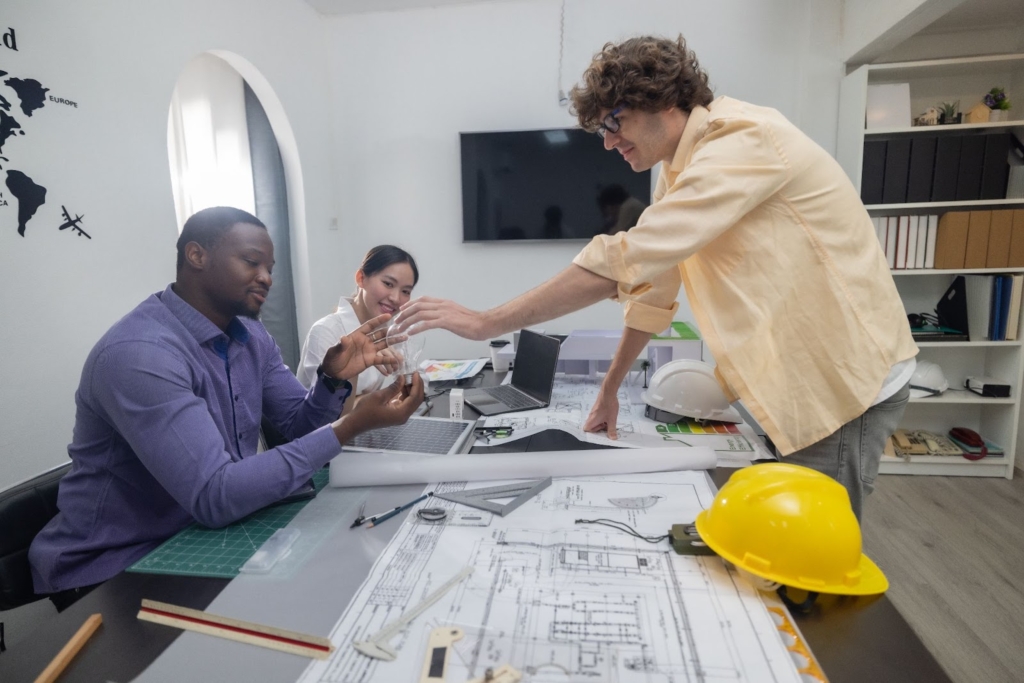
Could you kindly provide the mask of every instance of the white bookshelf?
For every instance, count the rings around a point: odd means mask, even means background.
[[[859,191],[865,140],[875,136],[897,137],[933,134],[953,134],[957,131],[999,132],[1010,131],[1024,141],[1024,103],[1024,53],[897,63],[864,65],[850,72],[841,83],[837,159]],[[1013,477],[1021,408],[1021,391],[1024,386],[1024,344],[1018,331],[1018,341],[920,342],[918,359],[932,361],[941,366],[952,389],[961,389],[967,376],[980,375],[996,377],[1011,383],[1011,397],[1004,399],[985,398],[966,391],[949,391],[938,397],[910,399],[901,427],[945,434],[954,426],[969,427],[1006,449],[1003,457],[970,461],[961,457],[921,456],[905,460],[901,458],[883,458],[879,471],[884,474],[922,474],[927,475]],[[1018,120],[992,123],[865,129],[865,116],[868,84],[909,83],[913,117],[941,102],[959,100],[964,114],[993,86],[1004,87],[1015,104],[1009,115]],[[1023,273],[1023,268],[993,269],[925,270],[892,270],[896,285],[908,313],[931,312],[956,275]],[[942,214],[950,210],[971,210],[1024,208],[1024,198],[955,202],[932,202],[867,205],[871,216]]]

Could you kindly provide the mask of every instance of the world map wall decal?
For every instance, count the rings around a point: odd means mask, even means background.
[[[17,233],[25,238],[30,232],[29,227],[38,211],[47,201],[47,188],[41,184],[39,177],[33,178],[17,168],[17,163],[8,158],[5,148],[14,140],[26,135],[20,117],[31,117],[49,101],[78,109],[76,102],[46,94],[51,90],[34,78],[10,76],[6,70],[0,70],[0,93],[0,175],[4,180],[4,185],[12,198],[10,203],[0,187],[0,207],[8,206],[12,202],[17,203]],[[61,231],[73,228],[66,233],[86,237],[91,240],[92,236],[82,229],[82,215],[71,216],[66,208],[62,205],[63,223],[52,227]]]

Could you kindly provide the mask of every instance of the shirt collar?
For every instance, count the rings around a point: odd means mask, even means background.
[[[168,285],[166,289],[159,295],[162,302],[193,336],[199,344],[203,344],[219,337],[227,337],[242,344],[247,342],[250,335],[244,324],[236,317],[231,320],[227,329],[226,334],[204,315],[175,293],[172,285]]]
[[[675,173],[681,172],[686,166],[699,137],[703,134],[704,126],[710,114],[709,109],[697,104],[690,112],[675,154],[669,168]]]

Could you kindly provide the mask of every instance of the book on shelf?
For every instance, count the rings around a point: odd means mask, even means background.
[[[1012,232],[1013,216],[1013,210],[996,210],[991,212],[991,216],[986,263],[987,268],[1008,268]]]
[[[927,244],[925,254],[925,259],[924,268],[935,268],[935,254],[938,229],[938,215],[928,215]]]
[[[960,448],[963,452],[974,455],[980,455],[983,447],[970,445],[952,436],[947,437],[956,447]],[[1000,446],[982,437],[985,447],[987,453],[986,458],[999,458],[1005,456],[1005,450]]]
[[[986,267],[991,216],[991,211],[969,211],[968,216],[968,234],[965,248],[964,263],[963,267],[969,269],[977,269]]]
[[[931,201],[938,202],[955,201],[956,197],[961,149],[961,138],[953,136],[944,136],[937,139],[935,165],[933,177]]]
[[[888,141],[886,148],[882,198],[883,204],[902,203],[907,202],[907,191],[910,162],[911,142],[910,138],[896,138]]]
[[[937,240],[935,255],[935,269],[963,269],[968,237],[969,212],[962,212],[955,211],[945,213],[939,218]]]
[[[917,267],[917,253],[918,237],[919,217],[915,215],[908,216],[908,231],[906,261],[906,268],[913,269]]]
[[[1005,339],[1008,341],[1014,341],[1018,339],[1018,333],[1020,322],[1020,316],[1022,300],[1024,297],[1024,275],[1020,274],[1013,274],[1012,281],[1008,320]]]
[[[1024,267],[1024,209],[1018,209],[1013,211],[1013,218],[1011,232],[1011,240],[1007,266],[1013,268]]]
[[[862,168],[861,191],[861,198],[863,203],[869,205],[882,203],[885,163],[887,142],[883,140],[869,140],[865,140]]]
[[[896,243],[895,269],[906,269],[907,265],[907,256],[909,225],[909,216],[898,216],[898,229]]]
[[[881,216],[873,218],[876,234],[890,269],[918,269],[933,268],[935,264],[935,253],[939,223],[937,215],[913,215],[911,216]]]
[[[909,170],[908,174],[906,202],[910,203],[929,202],[931,198],[935,161],[937,138],[933,136],[921,136],[913,138],[911,146]]]
[[[980,194],[986,142],[986,136],[982,135],[962,136],[960,159],[958,168],[955,201],[971,201],[980,199]]]
[[[941,326],[926,325],[918,327],[911,327],[912,337],[915,342],[956,342],[971,341],[969,335],[958,330],[952,328]]]
[[[1009,168],[1008,160],[1013,136],[1010,132],[1009,133],[993,134],[985,136],[984,160],[982,174],[980,192],[980,199],[1000,199],[1008,197],[1007,191]]]
[[[898,229],[898,217],[891,216],[887,218],[887,231],[885,251],[888,264],[891,270],[896,267],[896,249]]]
[[[1020,319],[1020,309],[1024,284],[1024,275],[997,274],[999,275],[966,275],[965,278],[969,336],[971,341],[1012,341],[1017,339]]]

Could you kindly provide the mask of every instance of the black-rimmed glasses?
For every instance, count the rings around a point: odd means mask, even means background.
[[[624,105],[615,108],[608,114],[604,117],[596,132],[603,140],[607,133],[616,133],[620,130],[621,122],[617,117],[625,107]]]

